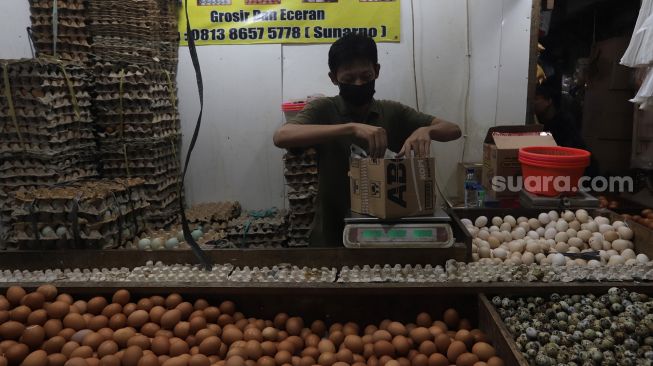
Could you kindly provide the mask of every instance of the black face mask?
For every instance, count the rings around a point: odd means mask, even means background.
[[[357,106],[361,106],[371,102],[375,91],[375,79],[365,84],[359,85],[339,83],[340,95],[346,102],[352,105]]]

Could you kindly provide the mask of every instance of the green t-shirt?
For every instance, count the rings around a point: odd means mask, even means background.
[[[344,219],[350,210],[350,197],[348,171],[349,167],[350,145],[355,142],[353,138],[345,137],[316,146],[318,154],[319,188],[317,201],[315,225],[311,237],[311,246],[341,246],[344,226]],[[363,123],[384,128],[386,132],[388,141],[388,149],[395,152],[399,152],[405,141],[417,128],[430,125],[434,117],[417,111],[398,102],[381,100],[373,100],[367,116],[354,116],[343,99],[339,96],[318,99],[308,103],[304,109],[287,123],[324,125],[348,123],[352,122]]]

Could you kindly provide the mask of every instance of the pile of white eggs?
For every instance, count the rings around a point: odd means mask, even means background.
[[[650,259],[644,254],[635,254],[633,241],[634,232],[623,221],[614,221],[602,216],[591,217],[586,210],[580,209],[574,212],[567,210],[560,214],[556,211],[540,213],[537,218],[515,217],[508,215],[503,218],[496,216],[489,219],[485,216],[478,216],[473,223],[469,218],[461,220],[473,238],[472,243],[472,257],[474,261],[492,263],[537,264],[566,265],[584,265],[599,266],[603,264],[612,265],[646,263]],[[574,259],[562,253],[598,253],[598,258],[587,260],[579,258]]]

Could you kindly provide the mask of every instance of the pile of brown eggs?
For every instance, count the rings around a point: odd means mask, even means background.
[[[378,325],[369,325],[362,329],[355,323],[335,323],[328,327],[321,319],[306,325],[302,318],[280,313],[271,320],[248,318],[236,310],[234,302],[224,301],[218,306],[211,306],[206,300],[198,299],[192,305],[176,293],[166,297],[154,296],[133,300],[127,290],[116,291],[110,302],[103,297],[94,297],[86,301],[73,299],[69,294],[58,294],[57,287],[45,285],[30,293],[19,287],[10,287],[4,296],[0,295],[0,366],[269,366],[446,366],[452,364],[459,366],[500,366],[504,364],[481,331],[472,328],[468,320],[460,318],[455,309],[445,311],[442,321],[433,321],[428,313],[418,314],[415,322],[407,325],[385,319]]]
[[[625,214],[623,215],[625,219],[631,219],[649,228],[649,229],[653,229],[653,209],[644,209],[641,211],[641,215],[631,215]]]

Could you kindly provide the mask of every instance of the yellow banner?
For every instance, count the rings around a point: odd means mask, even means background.
[[[188,10],[193,36],[197,45],[275,43],[332,43],[343,35],[353,32],[366,34],[372,37],[378,42],[400,42],[400,0],[183,0],[188,2]],[[188,38],[184,8],[180,8],[179,29],[181,44],[187,46]]]

